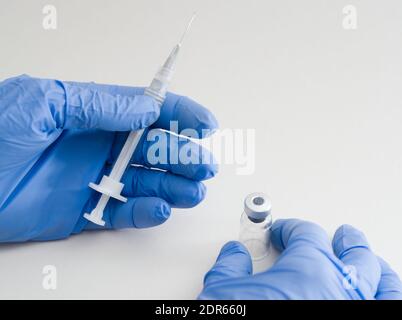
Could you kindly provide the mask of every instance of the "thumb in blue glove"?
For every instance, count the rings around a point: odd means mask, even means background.
[[[206,275],[204,281],[204,288],[199,297],[201,299],[266,299],[270,300],[281,299],[402,299],[402,284],[397,275],[381,258],[376,257],[370,249],[364,234],[349,225],[343,225],[336,232],[333,240],[332,247],[326,232],[316,224],[299,220],[291,219],[276,221],[272,228],[271,238],[274,245],[281,253],[280,257],[272,267],[266,271],[252,276],[252,267],[251,258],[246,248],[240,242],[230,242],[223,247],[214,266]]]

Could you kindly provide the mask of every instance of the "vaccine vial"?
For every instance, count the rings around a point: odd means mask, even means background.
[[[239,240],[245,245],[249,252],[253,261],[259,261],[268,256],[270,245],[270,230],[272,225],[271,206],[271,202],[267,195],[263,193],[252,193],[245,198],[244,205],[244,211],[241,217],[240,233]]]

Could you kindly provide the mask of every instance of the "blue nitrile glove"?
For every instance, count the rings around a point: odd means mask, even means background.
[[[88,182],[98,182],[103,175],[109,172],[124,143],[129,131],[149,126],[169,130],[170,121],[178,121],[178,132],[189,127],[200,133],[206,129],[216,129],[217,123],[213,115],[204,107],[185,97],[168,94],[161,111],[152,98],[142,95],[143,89],[137,88],[37,79],[25,75],[0,82],[0,242],[15,242],[31,240],[47,240],[64,238],[85,229],[99,228],[82,217],[83,213],[91,211],[97,202],[99,194],[88,187]],[[151,170],[146,151],[158,140],[148,141],[145,133],[133,157],[133,163],[145,166],[130,167],[123,178],[125,185],[122,195],[128,198],[128,202],[124,203],[111,199],[104,213],[107,228],[122,228],[126,227],[145,228],[159,225],[168,219],[172,207],[185,208],[193,207],[203,200],[206,189],[201,181],[216,175],[217,167],[213,164],[193,164],[169,163],[152,166],[163,170]],[[211,155],[186,138],[180,138],[179,149],[189,145],[196,158],[207,158]],[[168,162],[170,157],[168,148]]]
[[[288,220],[279,220],[273,224],[271,238],[274,245],[281,253],[280,257],[272,267],[263,273],[252,275],[252,264],[250,256],[246,248],[238,242],[230,242],[223,247],[214,267],[206,275],[204,281],[204,287],[199,299],[266,299],[270,300],[283,299],[402,299],[402,284],[397,275],[388,264],[372,252],[363,233],[348,225],[341,226],[336,232],[331,246],[329,239],[325,231],[317,225],[312,223],[294,219]]]

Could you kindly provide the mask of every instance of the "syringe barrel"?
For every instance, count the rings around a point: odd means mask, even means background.
[[[127,138],[127,139],[114,165],[110,175],[111,178],[117,181],[120,181],[128,165],[137,146],[143,134],[144,130],[145,129],[141,129],[137,131],[131,131]]]

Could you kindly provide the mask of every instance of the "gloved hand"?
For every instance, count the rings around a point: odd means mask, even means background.
[[[142,95],[144,89],[138,88],[35,79],[25,75],[0,82],[0,242],[15,242],[31,240],[46,240],[64,238],[71,234],[98,227],[82,217],[84,212],[91,212],[100,195],[88,187],[88,182],[98,182],[103,175],[109,172],[124,143],[129,131],[147,127],[169,130],[170,121],[177,121],[179,132],[187,128],[194,129],[201,137],[203,130],[216,129],[217,123],[213,115],[204,107],[185,97],[169,94],[160,112],[156,103],[152,98]],[[152,166],[163,170],[151,170],[146,153],[156,141],[148,141],[145,133],[131,161],[145,167],[130,167],[122,178],[125,185],[122,195],[129,198],[127,204],[111,199],[104,212],[105,228],[122,228],[126,227],[143,228],[155,226],[164,222],[170,215],[171,207],[186,208],[195,206],[204,198],[206,189],[201,181],[214,176],[217,171],[216,165],[191,163],[184,165],[180,161]],[[171,152],[178,152],[185,147],[191,149],[193,158],[208,158],[208,153],[186,138],[180,138],[178,150],[169,150],[169,133],[168,140],[167,161]]]
[[[250,256],[246,248],[238,242],[230,242],[223,247],[214,267],[206,275],[204,281],[204,289],[198,298],[206,299],[332,299],[402,299],[402,284],[397,275],[385,261],[375,255],[370,249],[364,234],[349,225],[343,225],[336,232],[331,246],[329,239],[325,231],[317,225],[312,223],[294,219],[288,220],[279,220],[273,224],[271,237],[273,245],[282,253],[274,265],[269,270],[252,276],[252,264]]]

